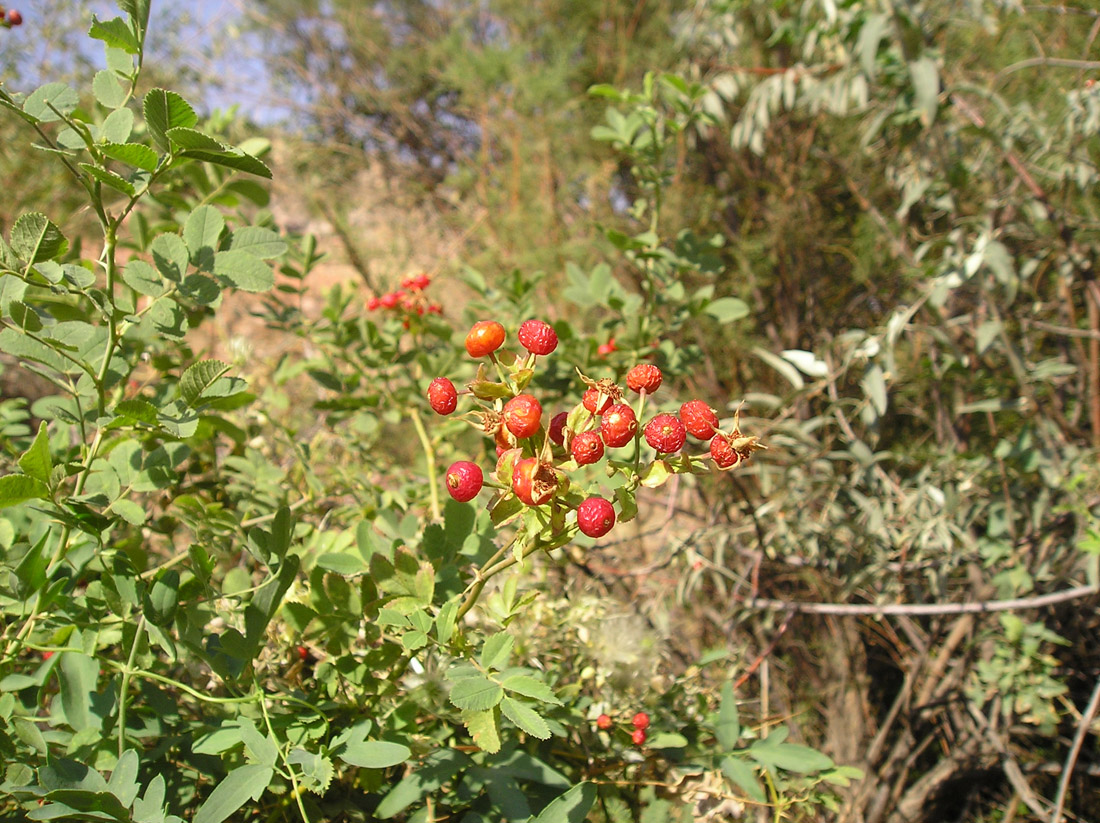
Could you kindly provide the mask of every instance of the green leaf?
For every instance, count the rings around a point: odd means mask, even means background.
[[[144,795],[133,803],[133,820],[137,823],[165,823],[164,814],[164,807],[166,791],[165,779],[162,774],[158,774],[148,784]]]
[[[489,709],[477,711],[462,711],[462,720],[476,745],[484,751],[493,754],[500,752],[501,742],[499,724],[500,712],[498,706]]]
[[[78,93],[63,83],[55,82],[43,85],[30,94],[23,103],[23,112],[41,122],[53,122],[61,120],[63,115],[68,115],[76,108],[79,103]]]
[[[232,286],[243,291],[255,292],[268,291],[274,284],[274,274],[270,266],[246,251],[220,251],[215,255],[213,271],[216,275],[222,277]]]
[[[274,770],[267,766],[256,764],[247,764],[234,769],[213,791],[194,816],[193,823],[221,823],[243,806],[249,799],[258,800],[270,783],[274,775]]]
[[[264,766],[274,766],[278,758],[279,752],[278,744],[270,735],[266,736],[260,733],[253,722],[246,718],[241,718],[238,722],[239,733],[251,761]]]
[[[154,89],[146,94],[143,103],[143,112],[150,134],[161,149],[167,151],[171,150],[171,142],[167,136],[167,130],[180,127],[188,128],[197,124],[198,118],[194,111],[184,98],[174,92],[161,89]]]
[[[20,216],[11,229],[10,242],[13,251],[25,262],[34,263],[53,259],[63,254],[68,247],[67,241],[56,226],[41,213],[28,213]]]
[[[144,423],[150,425],[157,425],[157,408],[147,401],[139,398],[133,398],[120,401],[116,406],[114,410],[115,415],[127,418],[132,421]]]
[[[272,177],[272,172],[263,162],[249,155],[239,151],[230,149],[225,151],[219,152],[207,150],[186,150],[181,152],[179,156],[223,166],[269,179]]]
[[[92,164],[86,163],[80,163],[79,166],[96,180],[105,185],[128,196],[133,197],[136,191],[133,185],[119,175],[113,172]]]
[[[151,265],[141,260],[134,259],[127,263],[121,273],[122,280],[139,294],[154,297],[158,297],[167,292],[168,287],[164,282],[159,272]]]
[[[740,738],[740,727],[737,703],[733,693],[732,684],[727,680],[722,686],[719,711],[715,731],[719,746],[724,751],[732,751]]]
[[[244,251],[256,257],[265,259],[277,257],[286,252],[287,245],[277,233],[269,229],[255,226],[247,226],[233,232],[229,248],[235,251]]]
[[[200,206],[190,214],[184,226],[183,237],[190,254],[190,260],[199,268],[208,268],[213,262],[215,253],[218,248],[220,237],[225,225],[224,219],[218,210],[211,206]]]
[[[407,746],[397,743],[386,741],[363,741],[347,746],[336,754],[338,758],[350,765],[365,768],[384,769],[402,763],[411,758],[412,752]]]
[[[91,710],[99,672],[99,662],[92,657],[76,652],[63,652],[61,656],[58,671],[60,686],[60,699],[65,721],[74,731],[79,732],[88,729],[98,729],[101,724],[101,718],[95,716]]]
[[[549,727],[545,720],[529,706],[511,697],[504,697],[501,703],[501,712],[518,727],[532,736],[542,740],[549,739],[551,735]]]
[[[147,516],[146,510],[140,505],[132,500],[124,499],[119,499],[112,502],[110,509],[129,524],[137,526],[144,524]]]
[[[177,610],[179,598],[180,576],[179,572],[173,569],[168,569],[158,575],[152,587],[148,593],[143,612],[148,620],[158,626],[169,626],[174,618]]]
[[[217,360],[207,360],[197,362],[188,367],[181,376],[179,384],[180,395],[189,406],[195,407],[203,392],[213,384],[230,369],[229,365]]]
[[[186,242],[177,234],[164,233],[154,238],[150,246],[154,264],[159,272],[167,279],[177,284],[181,282],[185,276],[190,258],[190,254]]]
[[[22,331],[34,333],[42,330],[43,326],[41,319],[35,310],[21,301],[12,299],[7,305],[7,309],[16,327]]]
[[[343,576],[351,576],[364,573],[368,570],[368,565],[360,555],[343,552],[321,554],[317,559],[316,564],[319,567]]]
[[[555,696],[551,688],[546,684],[528,675],[512,675],[502,681],[502,685],[505,690],[543,702],[555,705],[562,705],[561,701]]]
[[[119,108],[107,116],[100,128],[100,137],[108,143],[123,144],[128,140],[133,130],[134,114],[130,108]]]
[[[729,323],[746,317],[750,312],[749,306],[743,301],[737,298],[725,297],[710,302],[704,309],[705,313],[709,315],[722,324]]]
[[[835,765],[828,756],[812,748],[798,744],[782,743],[771,745],[765,740],[754,743],[748,750],[751,757],[759,763],[798,773],[806,773],[831,768]]]
[[[413,803],[430,794],[436,792],[444,785],[470,764],[469,758],[461,752],[453,749],[441,749],[434,752],[425,759],[423,766],[403,779],[387,793],[374,812],[375,816],[382,819],[390,818],[400,813]],[[195,823],[204,823],[196,819]]]
[[[11,506],[32,499],[47,499],[49,495],[49,488],[43,481],[21,474],[0,476],[0,508]]]
[[[483,669],[502,669],[506,666],[514,645],[514,638],[505,632],[499,632],[489,637],[484,643],[480,657],[480,662]]]
[[[130,55],[139,53],[140,45],[138,40],[128,24],[120,16],[102,22],[93,14],[93,22],[89,32],[89,37],[103,41],[108,47],[120,49]]]
[[[128,807],[133,804],[139,793],[139,785],[137,781],[139,766],[139,758],[137,752],[132,749],[127,749],[117,761],[108,781],[108,790],[120,800],[124,807]]]
[[[920,121],[923,126],[928,127],[934,122],[939,107],[940,79],[936,63],[933,59],[925,57],[916,60],[910,61],[908,65],[910,77],[913,84],[915,109],[919,112]]]
[[[154,150],[147,146],[134,143],[112,143],[101,145],[100,151],[107,157],[125,164],[150,172],[155,171],[158,163],[158,156]]]
[[[53,467],[49,445],[49,439],[46,422],[42,421],[32,445],[28,449],[18,460],[19,467],[27,475],[48,484]]]
[[[94,97],[106,109],[116,109],[125,103],[127,98],[127,93],[113,71],[104,69],[96,72],[92,85]]]
[[[575,786],[547,805],[538,816],[532,819],[529,823],[583,823],[596,800],[597,792],[594,784],[586,781]]]
[[[728,756],[721,761],[721,771],[732,783],[742,789],[749,798],[758,803],[767,803],[767,798],[763,788],[755,775],[753,767],[742,759],[736,757]]]
[[[489,709],[497,705],[505,695],[501,686],[488,680],[483,676],[479,675],[474,677],[464,678],[453,685],[449,698],[452,704],[461,710],[482,711]]]
[[[294,748],[287,757],[287,763],[300,766],[298,780],[300,785],[305,789],[319,795],[324,794],[327,790],[334,774],[334,767],[331,759],[323,755],[310,752],[302,748]]]

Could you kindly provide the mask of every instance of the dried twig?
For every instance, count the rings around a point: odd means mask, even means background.
[[[1042,607],[1094,595],[1100,592],[1100,586],[1085,585],[1048,594],[1031,597],[958,603],[907,604],[903,603],[885,604],[851,604],[787,601],[771,599],[753,598],[745,601],[742,606],[756,610],[785,610],[813,614],[853,616],[866,615],[908,615],[921,616],[982,613],[1019,610]]]
[[[1051,823],[1060,823],[1062,816],[1071,776],[1074,770],[1082,745],[1100,705],[1100,680],[1098,680],[1092,694],[1088,705],[1080,721],[1063,770],[1060,781],[1054,809],[1050,819]]]

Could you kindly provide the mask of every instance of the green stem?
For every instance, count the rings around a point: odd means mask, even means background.
[[[466,596],[455,617],[456,623],[475,605],[489,579],[496,573],[495,569],[499,566],[499,562],[514,544],[518,536],[518,532],[476,571],[474,580],[466,589]],[[511,562],[515,562],[514,557]]]
[[[436,468],[435,451],[429,438],[418,409],[414,407],[410,410],[410,415],[425,454],[426,466],[429,482],[430,503],[432,518],[436,520],[440,518],[441,512],[438,489],[438,478]]]
[[[301,797],[302,789],[298,782],[293,766],[289,762],[285,752],[281,746],[277,749],[292,785],[292,792],[304,823],[311,823],[310,819]],[[260,692],[261,697],[259,703],[265,722],[266,727],[271,738],[277,739],[266,708],[266,697],[256,683],[253,688]]]
[[[120,759],[125,751],[126,717],[128,701],[128,691],[131,677],[133,673],[134,664],[145,624],[145,618],[143,614],[138,622],[134,640],[125,666],[122,670],[122,675],[119,690],[118,755]]]

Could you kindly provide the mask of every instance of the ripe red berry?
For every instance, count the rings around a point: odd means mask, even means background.
[[[682,422],[672,414],[659,414],[648,423],[643,431],[647,443],[659,452],[664,453],[674,453],[682,448],[686,439],[686,431]]]
[[[568,412],[561,412],[553,417],[549,426],[548,435],[552,443],[559,446],[564,445],[564,431],[568,416]]]
[[[521,345],[531,353],[537,355],[547,355],[553,352],[558,344],[558,338],[554,329],[548,324],[543,321],[535,319],[528,319],[519,328],[517,336]]]
[[[579,433],[572,441],[570,445],[571,456],[579,466],[592,464],[597,462],[604,456],[604,445],[598,432],[593,431]]]
[[[632,391],[640,393],[643,389],[647,394],[655,393],[662,383],[663,376],[659,368],[651,364],[641,364],[633,367],[626,375],[626,383]]]
[[[637,429],[637,419],[631,407],[625,404],[616,404],[609,407],[602,415],[600,429],[605,445],[612,448],[617,448],[627,445],[633,438]]]
[[[18,26],[22,24],[23,20],[21,13],[14,9],[10,9],[7,14],[7,20],[10,26]]]
[[[538,400],[531,395],[522,394],[510,399],[504,406],[502,415],[505,426],[515,437],[520,439],[530,437],[538,431],[541,421],[542,409]]]
[[[594,496],[588,498],[577,507],[577,518],[580,531],[590,537],[597,538],[606,535],[612,528],[616,521],[615,511],[611,503],[602,497]]]
[[[377,296],[373,296],[368,299],[367,303],[367,307],[368,311],[376,311],[381,305],[381,301]]]
[[[605,357],[618,350],[613,337],[608,342],[598,346],[597,350],[597,354],[602,357]]]
[[[632,717],[632,724],[636,729],[644,731],[650,726],[650,719],[648,714],[644,712],[639,712]]]
[[[597,414],[602,414],[613,402],[611,397],[605,394],[600,398],[601,392],[593,386],[586,389],[582,399],[582,404],[588,411]]]
[[[596,727],[602,730],[607,730],[611,728],[613,724],[612,718],[606,714],[600,714],[596,720]]]
[[[636,729],[631,736],[633,743],[638,746],[641,746],[645,744],[647,737],[646,731],[643,729]]]
[[[379,300],[381,306],[388,309],[391,309],[397,306],[401,299],[401,292],[391,292],[382,296]]]
[[[468,353],[471,357],[478,358],[488,355],[500,348],[505,338],[505,329],[499,322],[488,320],[483,320],[475,323],[469,331],[465,340],[465,345]]]
[[[445,416],[454,412],[457,405],[457,391],[452,381],[445,377],[437,377],[431,381],[427,391],[427,396],[430,406],[437,414]]]
[[[296,652],[299,660],[305,662],[309,656],[309,652],[308,648],[303,645],[298,645],[296,648]]]
[[[477,464],[467,461],[457,461],[451,465],[446,474],[446,485],[449,493],[457,502],[467,502],[473,499],[481,491],[483,484],[483,474],[481,469]]]
[[[558,475],[552,468],[540,464],[538,458],[530,457],[518,460],[514,465],[512,477],[512,488],[518,499],[525,504],[533,506],[541,505],[549,501],[558,490]]]
[[[713,437],[717,430],[719,422],[716,412],[701,400],[693,400],[682,404],[680,411],[681,419],[687,432],[697,439],[707,441]]]
[[[742,459],[741,453],[734,449],[729,439],[725,434],[717,433],[710,442],[710,455],[720,469],[728,469],[736,466]]]

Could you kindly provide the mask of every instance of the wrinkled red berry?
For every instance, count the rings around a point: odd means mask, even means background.
[[[589,465],[597,462],[604,456],[604,445],[598,432],[592,431],[579,433],[572,441],[570,445],[571,455],[578,465]]]
[[[613,724],[612,718],[606,714],[600,714],[596,720],[596,727],[602,730],[607,730],[611,728]]]
[[[734,449],[728,437],[724,434],[718,433],[713,438],[710,443],[710,455],[720,469],[726,469],[734,467],[742,461],[742,455],[738,451]]]
[[[437,414],[445,416],[454,412],[457,405],[457,391],[452,381],[445,377],[437,377],[431,381],[427,391],[427,396],[430,406]]]
[[[519,328],[517,336],[521,345],[531,353],[539,356],[551,354],[558,346],[558,338],[554,329],[542,320],[530,319],[523,322]]]
[[[507,428],[515,437],[520,439],[530,437],[538,431],[541,421],[542,409],[538,400],[532,395],[522,394],[512,398],[505,404],[502,414],[504,423]]]
[[[611,397],[605,394],[601,396],[601,392],[593,386],[586,389],[582,399],[582,404],[588,411],[597,414],[602,414],[613,402]]]
[[[616,404],[609,407],[602,415],[600,429],[604,443],[607,447],[616,448],[626,446],[633,438],[637,429],[637,419],[631,407],[625,404]]]
[[[594,496],[588,498],[577,507],[577,521],[581,532],[590,537],[597,538],[606,535],[612,528],[616,521],[615,511],[612,504],[602,497]]]
[[[644,389],[648,395],[656,392],[662,383],[663,377],[659,368],[651,364],[641,364],[633,367],[626,375],[626,383],[632,391],[639,393]]]
[[[548,435],[552,443],[559,446],[564,445],[564,431],[568,416],[568,412],[561,412],[553,417],[549,426]]]
[[[540,465],[538,458],[529,457],[518,460],[514,465],[512,477],[512,488],[518,499],[527,505],[538,506],[548,502],[558,490],[559,475],[551,467]]]
[[[697,439],[704,441],[711,440],[718,428],[719,422],[716,412],[701,400],[693,400],[682,404],[680,411],[680,417],[687,432]]]
[[[647,443],[659,452],[664,453],[673,453],[679,451],[684,445],[686,438],[686,431],[682,422],[672,414],[659,414],[648,423],[643,431]]]
[[[483,484],[483,472],[477,464],[467,461],[457,461],[451,465],[446,474],[446,485],[449,493],[457,502],[467,502],[473,499],[481,491]]]
[[[505,338],[505,329],[499,322],[488,320],[483,320],[475,323],[471,328],[465,340],[465,345],[468,353],[471,357],[478,358],[488,355],[500,348]]]

